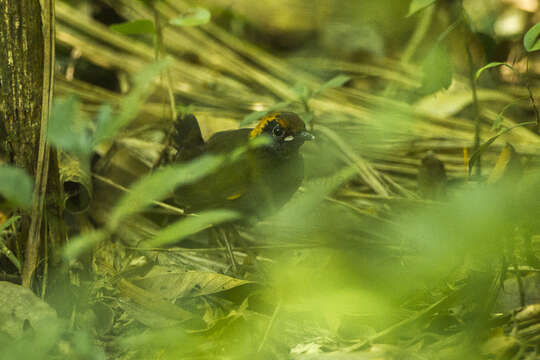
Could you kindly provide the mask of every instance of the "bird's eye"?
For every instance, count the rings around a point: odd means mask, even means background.
[[[273,129],[272,131],[274,136],[279,137],[281,137],[283,134],[283,130],[280,125],[276,125]]]

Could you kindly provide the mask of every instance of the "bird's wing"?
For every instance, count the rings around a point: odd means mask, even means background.
[[[244,128],[242,129],[221,131],[214,134],[210,137],[205,145],[205,150],[210,153],[220,154],[224,154],[229,153],[237,148],[248,145],[249,139],[249,135],[252,129]]]
[[[175,197],[178,204],[185,207],[188,207],[195,211],[202,209],[223,207],[224,208],[243,208],[250,203],[249,194],[253,181],[254,167],[258,165],[253,162],[248,152],[235,159],[228,158],[223,165],[215,172],[207,176],[197,183],[190,186],[185,186],[175,191]],[[204,153],[223,154],[229,154],[237,148],[248,144],[250,129],[241,129],[239,130],[223,131],[215,134],[207,141],[204,147]]]

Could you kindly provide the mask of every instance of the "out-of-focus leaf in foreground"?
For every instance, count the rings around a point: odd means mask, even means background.
[[[23,208],[28,208],[31,206],[32,202],[33,182],[31,177],[22,169],[6,165],[2,165],[0,168],[0,194],[6,198],[10,202],[16,206],[19,206]]]
[[[121,220],[127,216],[142,211],[154,201],[163,199],[173,191],[176,187],[194,182],[218,168],[225,159],[220,156],[205,156],[186,164],[178,164],[165,168],[159,170],[139,180],[131,187],[130,191],[123,196],[112,210],[110,218],[109,225],[112,229],[116,228]]]
[[[164,229],[158,232],[148,243],[149,246],[156,247],[166,246],[174,242],[178,242],[189,236],[197,233],[212,226],[215,226],[225,222],[236,220],[240,218],[240,214],[230,210],[221,209],[223,210],[212,210],[200,213],[195,216],[180,220],[175,223],[168,226]]]
[[[427,55],[422,65],[423,73],[422,85],[419,91],[423,94],[427,95],[438,91],[442,89],[447,89],[451,84],[453,76],[453,66],[450,58],[445,46],[439,42]]]
[[[54,104],[51,118],[49,122],[48,137],[52,144],[59,149],[81,156],[87,155],[92,151],[91,142],[91,135],[88,120],[83,118],[80,111],[80,101],[74,96],[57,99]]]
[[[75,259],[85,252],[90,250],[92,248],[97,244],[105,239],[107,235],[104,231],[92,231],[90,232],[83,233],[71,239],[65,247],[63,251],[64,258],[68,260],[73,260]]]

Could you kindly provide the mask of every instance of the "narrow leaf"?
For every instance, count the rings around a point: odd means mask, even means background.
[[[106,233],[102,231],[91,231],[89,232],[83,233],[71,239],[68,244],[64,247],[63,251],[63,255],[65,259],[69,261],[76,259],[81,255],[86,252],[90,250],[96,245],[107,237]]]
[[[210,210],[199,214],[198,216],[190,217],[176,222],[168,226],[164,229],[157,233],[153,239],[148,242],[151,247],[159,247],[171,244],[171,243],[180,241],[191,235],[208,228],[222,223],[239,219],[240,215],[236,212],[229,210]]]
[[[210,11],[204,8],[193,8],[188,10],[183,14],[177,17],[170,20],[169,23],[176,26],[196,26],[203,25],[209,22],[211,17]]]
[[[476,82],[484,70],[496,67],[503,66],[507,67],[513,71],[519,73],[514,67],[506,63],[502,62],[492,62],[478,69],[475,75]]]
[[[409,10],[407,16],[408,17],[418,12],[431,5],[436,1],[434,0],[412,0],[409,6]]]
[[[112,211],[109,224],[112,229],[116,229],[120,221],[127,216],[142,211],[154,201],[161,200],[170,194],[176,187],[194,182],[206,175],[212,172],[220,166],[224,158],[220,156],[204,156],[193,161],[187,164],[178,164],[164,168],[144,177],[132,186],[129,192],[124,195],[118,202]]]
[[[489,139],[479,147],[477,151],[474,152],[469,160],[469,172],[470,174],[474,166],[478,160],[481,156],[497,138],[511,131],[516,128],[531,125],[536,125],[536,121],[532,121],[528,122],[525,122],[511,127],[503,130],[499,131],[500,132]]]
[[[496,118],[493,123],[491,129],[492,130],[499,131],[502,126],[504,119],[504,114],[508,108],[515,105],[521,101],[523,101],[523,99],[518,99],[504,106],[502,110],[497,114]]]
[[[324,84],[318,89],[316,91],[315,90],[313,95],[316,95],[330,88],[337,88],[341,87],[351,80],[351,77],[348,76],[343,74],[340,74],[331,79]]]
[[[127,35],[150,34],[155,34],[155,28],[153,22],[150,20],[141,19],[141,20],[130,21],[118,24],[114,24],[110,26],[110,29],[116,32]]]
[[[525,48],[527,52],[533,52],[539,50],[540,50],[540,38],[539,40],[540,32],[540,23],[536,23],[532,28],[528,30],[524,37],[523,42]]]

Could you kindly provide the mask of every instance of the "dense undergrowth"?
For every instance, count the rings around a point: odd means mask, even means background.
[[[540,357],[540,193],[538,88],[538,2],[417,1],[382,4],[274,2],[262,11],[258,6],[227,5],[220,1],[201,1],[197,8],[183,1],[59,1],[57,5],[57,69],[54,107],[49,128],[50,143],[59,151],[68,242],[47,239],[32,289],[43,301],[8,281],[0,283],[0,359],[422,359],[534,359]],[[195,182],[246,151],[241,148],[224,156],[206,156],[186,164],[168,163],[174,140],[170,134],[176,114],[194,113],[200,120],[205,138],[217,130],[251,125],[271,110],[297,111],[318,140],[304,146],[305,180],[299,191],[276,215],[242,224],[233,240],[220,235],[219,226],[240,216],[224,208],[189,215],[169,200],[174,188]],[[32,204],[32,178],[6,164],[0,170],[0,190],[5,200],[1,211],[0,278],[19,283],[24,246],[19,236],[22,222]]]

